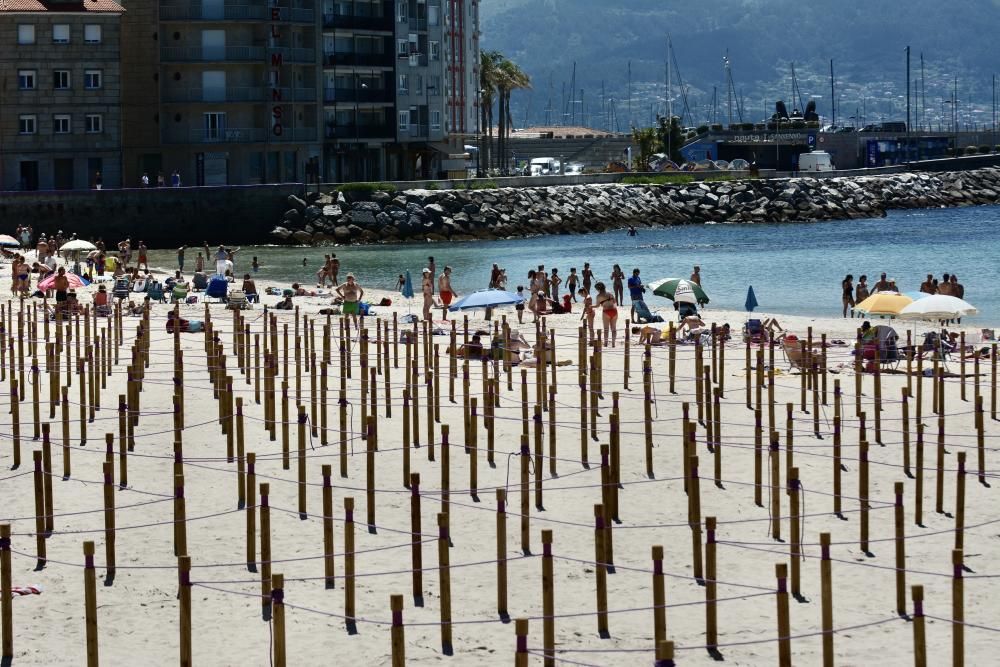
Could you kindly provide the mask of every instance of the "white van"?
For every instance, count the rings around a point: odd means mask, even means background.
[[[835,169],[832,163],[830,154],[824,151],[811,151],[813,152],[803,154],[799,156],[799,172],[819,172],[832,171]]]
[[[554,158],[546,157],[541,158],[535,158],[530,161],[528,174],[532,176],[559,174],[561,166],[560,162]]]

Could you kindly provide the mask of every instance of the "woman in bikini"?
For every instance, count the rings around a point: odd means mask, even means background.
[[[619,265],[615,264],[610,277],[613,285],[613,294],[617,303],[623,303],[624,299],[623,291],[625,275]]]
[[[594,336],[594,324],[595,312],[592,299],[585,289],[578,290],[578,294],[581,298],[583,303],[583,311],[581,317],[581,321],[586,320],[589,334],[591,340]]]
[[[597,306],[601,309],[602,315],[604,341],[607,341],[610,333],[611,346],[615,347],[617,333],[616,329],[618,313],[617,308],[617,302],[612,294],[607,293],[605,283],[599,282],[594,286],[597,293],[595,301]]]
[[[855,304],[854,298],[853,275],[848,274],[842,282],[842,291],[843,317],[846,318],[849,307],[853,308]]]

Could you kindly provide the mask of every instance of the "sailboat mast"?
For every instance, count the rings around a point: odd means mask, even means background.
[[[834,64],[833,58],[830,61],[830,77],[831,99],[831,125],[836,125],[836,103],[837,101],[835,91]]]

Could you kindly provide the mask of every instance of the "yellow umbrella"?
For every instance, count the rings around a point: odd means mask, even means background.
[[[907,296],[892,292],[879,292],[870,296],[854,308],[856,310],[870,316],[894,317],[899,315],[904,308],[913,302],[911,298]]]

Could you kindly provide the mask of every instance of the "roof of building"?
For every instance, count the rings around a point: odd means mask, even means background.
[[[42,12],[69,13],[79,12],[96,13],[124,13],[125,9],[119,3],[112,0],[81,0],[77,2],[52,2],[45,0],[0,0],[0,12],[19,13]]]
[[[611,135],[611,133],[601,130],[592,128],[577,126],[535,126],[516,130],[510,135],[513,137],[529,137],[546,135],[556,138],[602,137]]]

